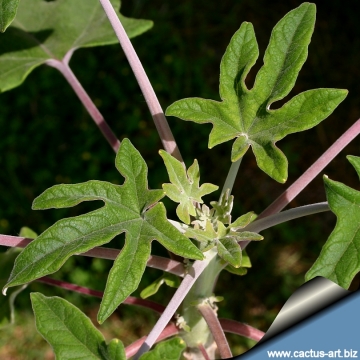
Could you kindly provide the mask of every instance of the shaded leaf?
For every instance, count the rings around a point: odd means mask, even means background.
[[[360,192],[349,187],[339,182],[331,180],[326,176],[324,176],[324,181],[327,198],[330,209],[337,217],[336,225],[322,249],[320,255],[305,276],[306,282],[317,276],[322,276],[347,289],[355,276],[360,270]],[[360,177],[360,157],[348,156],[348,159],[354,167]]]
[[[99,1],[95,0],[57,0],[53,1],[35,0],[22,0],[19,5],[17,15],[10,28],[0,38],[0,91],[6,91],[20,85],[33,69],[51,59],[61,60],[68,53],[82,47],[91,47],[118,43],[117,38]],[[153,24],[150,20],[138,20],[124,17],[117,11],[119,17],[129,37],[137,36],[151,28]],[[120,0],[110,0],[116,10],[120,8]]]
[[[62,360],[81,359],[126,360],[124,348],[121,342],[116,339],[112,340],[107,347],[104,337],[95,327],[89,318],[76,307],[64,299],[57,297],[46,297],[39,293],[31,293],[31,299],[36,321],[36,327],[40,333],[51,346],[57,358]]]
[[[38,238],[29,244],[17,258],[12,272],[8,281],[7,287],[23,284],[58,270],[70,256],[82,253],[108,242],[121,233],[126,232],[125,245],[115,261],[109,275],[99,312],[99,321],[104,321],[138,286],[150,254],[152,240],[156,239],[171,252],[187,258],[196,259],[202,259],[203,255],[190,241],[168,222],[164,205],[158,202],[164,195],[162,190],[148,190],[147,175],[147,167],[144,160],[128,139],[124,139],[121,145],[115,161],[117,169],[125,178],[124,184],[120,186],[101,181],[89,181],[84,183],[71,185],[57,185],[47,190],[33,201],[33,209],[63,208],[73,206],[83,201],[102,200],[106,205],[90,213],[74,217],[60,220],[41,234]]]
[[[219,187],[209,183],[202,184],[199,188],[200,175],[199,168],[196,158],[187,171],[183,164],[168,153],[160,149],[160,154],[164,161],[169,177],[171,184],[163,184],[163,188],[167,197],[175,202],[180,203],[176,210],[177,215],[181,221],[187,224],[190,224],[190,215],[195,216],[196,214],[194,202],[203,203],[202,196],[209,194],[217,190]]]
[[[4,32],[14,19],[16,14],[19,3],[19,0],[2,0],[0,4],[0,32]]]
[[[179,337],[174,337],[174,338],[161,342],[152,350],[148,352],[143,354],[140,358],[140,360],[157,360],[161,359],[172,360],[179,360],[183,351],[185,350],[186,346],[185,342]]]
[[[190,98],[177,101],[167,108],[166,114],[202,124],[211,122],[213,126],[209,139],[209,148],[235,138],[232,149],[231,160],[236,161],[242,157],[251,145],[258,165],[264,172],[279,182],[286,182],[288,164],[285,156],[274,144],[289,134],[309,129],[313,127],[330,115],[347,94],[347,90],[329,89],[321,89],[306,91],[294,97],[279,109],[275,110],[270,109],[271,104],[284,98],[291,91],[300,70],[307,57],[307,51],[314,28],[316,8],[314,4],[304,3],[289,13],[274,27],[264,58],[264,64],[257,74],[254,87],[248,91],[245,82],[245,78],[258,57],[258,48],[252,24],[244,22],[232,38],[221,61],[220,70],[220,95],[222,102],[197,98]]]
[[[38,235],[37,233],[30,228],[28,227],[22,227],[20,230],[19,236],[22,237],[24,237],[30,239],[35,239]]]
[[[140,296],[140,297],[144,299],[149,297],[157,293],[161,286],[164,282],[167,286],[174,288],[178,288],[180,284],[180,278],[175,275],[170,273],[164,272],[164,273],[161,277],[157,279],[151,284],[141,291]]]

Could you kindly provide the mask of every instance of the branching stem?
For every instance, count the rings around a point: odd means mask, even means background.
[[[128,346],[127,346],[125,350],[127,360],[128,359],[135,355],[139,349],[146,339],[146,335]],[[156,343],[161,341],[172,336],[177,335],[179,331],[178,330],[176,326],[172,323],[170,323],[161,333],[157,340],[155,341]]]
[[[204,303],[198,305],[197,308],[204,318],[210,330],[217,345],[221,358],[224,359],[231,358],[232,354],[226,338],[216,313],[214,309],[208,304]]]
[[[223,187],[220,197],[220,199],[224,192],[225,193],[227,189],[230,189],[230,195],[236,179],[236,177],[242,160],[242,156],[240,159],[235,162],[232,162],[231,166],[229,170],[228,174]]]
[[[112,131],[102,115],[93,102],[72,71],[68,64],[72,51],[65,56],[63,61],[52,59],[46,61],[46,64],[60,71],[74,91],[104,136],[116,154],[120,146],[120,142]]]
[[[285,222],[298,218],[330,210],[327,202],[320,202],[322,203],[317,203],[299,207],[278,213],[262,218],[251,223],[242,230],[245,231],[257,232],[257,233],[261,231],[279,224]],[[245,249],[250,242],[251,241],[241,241],[240,244],[242,249]]]
[[[332,146],[301,176],[270,205],[258,216],[262,218],[276,213],[282,210],[286,206],[309,184],[339,153],[347,145],[360,133],[360,119],[358,119],[342,136],[338,138]]]
[[[164,312],[151,331],[145,341],[140,348],[138,352],[134,358],[134,360],[138,360],[141,355],[149,350],[153,345],[165,327],[171,319],[179,306],[195,282],[204,270],[208,264],[208,261],[203,261],[197,260],[192,266],[189,270],[188,274],[184,278],[182,282],[172,298],[168,304]]]
[[[185,272],[183,264],[175,260],[165,258],[159,256],[151,255],[147,263],[147,266],[169,272],[176,275],[180,276],[184,276],[184,272]],[[103,247],[97,247],[79,255],[84,256],[100,258],[111,260],[115,260],[118,255],[120,251],[119,250]],[[26,238],[0,234],[0,246],[17,247],[24,248],[33,240]]]
[[[243,336],[256,341],[260,341],[261,339],[265,334],[265,333],[249,325],[241,323],[238,322],[230,319],[219,319],[219,321],[224,331]]]
[[[168,123],[151,84],[139,59],[116,13],[110,1],[111,0],[99,0],[111,24],[131,67],[145,99],[164,147],[167,152],[171,154],[180,161],[183,162],[181,155]]]
[[[103,292],[94,290],[64,281],[51,278],[51,277],[46,276],[36,280],[36,281],[61,288],[82,294],[96,297],[101,298],[103,297]],[[162,305],[152,301],[130,296],[124,300],[124,304],[141,306],[154,311],[160,314],[164,311],[165,307]]]

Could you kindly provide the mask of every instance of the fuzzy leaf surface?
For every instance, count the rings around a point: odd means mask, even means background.
[[[148,352],[143,354],[140,358],[140,360],[157,360],[161,359],[172,360],[179,360],[181,357],[183,351],[185,350],[186,346],[185,342],[179,337],[174,337],[174,338],[161,342],[152,350]]]
[[[39,293],[32,293],[31,298],[32,306],[34,311],[37,329],[40,333],[51,346],[57,358],[67,360],[74,359],[87,359],[116,360],[126,360],[124,348],[122,344],[119,340],[115,339],[107,346],[104,338],[100,331],[97,330],[89,318],[76,307],[64,299],[57,297],[47,297]]]
[[[164,205],[158,202],[164,195],[163,190],[149,190],[147,180],[147,167],[144,160],[128,139],[124,139],[115,160],[116,166],[120,173],[125,177],[124,185],[116,185],[109,183],[95,180],[73,185],[57,185],[47,190],[33,201],[33,209],[63,208],[73,206],[83,201],[102,200],[106,205],[89,213],[75,217],[62,219],[46,230],[36,239],[27,246],[17,258],[12,272],[8,282],[7,287],[26,283],[38,278],[57,271],[70,256],[82,253],[108,242],[121,233],[126,232],[125,245],[115,261],[109,275],[104,295],[99,312],[99,320],[104,321],[128,295],[137,289],[151,251],[151,242],[155,239],[170,251],[184,257],[194,259],[203,259],[203,254],[190,241],[168,222]]]
[[[19,5],[16,17],[11,26],[7,30],[5,34],[0,35],[0,91],[6,91],[20,85],[33,69],[51,59],[62,60],[65,54],[80,48],[114,44],[119,43],[116,36],[99,1],[95,0],[57,0],[53,1],[35,0],[22,0]],[[110,0],[116,11],[129,37],[133,37],[141,34],[152,27],[152,21],[127,18],[119,14],[120,0]]]
[[[0,3],[0,31],[3,33],[11,23],[14,20],[19,3],[19,0],[2,0]]]
[[[199,187],[200,175],[199,166],[196,158],[193,163],[186,172],[186,170],[182,163],[166,152],[160,149],[160,154],[164,161],[169,177],[171,184],[163,184],[163,188],[167,197],[175,202],[180,203],[176,210],[177,215],[181,221],[187,224],[190,224],[190,215],[195,216],[196,214],[194,202],[203,203],[202,196],[209,194],[217,190],[218,186],[208,183],[203,184]]]
[[[327,198],[330,209],[337,217],[337,221],[334,229],[323,247],[321,252],[318,258],[307,273],[305,277],[306,281],[318,276],[322,276],[336,283],[345,289],[349,288],[352,281],[355,276],[360,270],[360,192],[349,187],[339,182],[333,181],[324,175],[324,181]],[[354,167],[360,177],[360,157],[348,156],[348,159]]]
[[[166,115],[173,116],[200,124],[212,123],[213,127],[209,137],[209,148],[235,138],[230,159],[234,162],[241,158],[251,146],[259,168],[279,182],[285,182],[288,175],[288,163],[285,155],[274,144],[289,134],[310,129],[330,115],[347,94],[347,90],[329,89],[317,89],[304,92],[294,97],[279,109],[273,110],[269,107],[275,102],[282,99],[291,91],[301,68],[307,57],[308,47],[314,27],[316,8],[314,4],[304,3],[289,13],[274,27],[264,58],[264,64],[257,74],[254,86],[250,91],[246,86],[245,79],[258,57],[259,51],[252,24],[244,22],[232,38],[221,61],[220,70],[220,92],[221,102],[198,98],[188,98],[177,101],[167,108]]]

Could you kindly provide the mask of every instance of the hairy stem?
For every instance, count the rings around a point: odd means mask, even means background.
[[[138,352],[134,358],[134,360],[138,360],[141,355],[149,350],[153,345],[167,324],[171,319],[185,297],[195,282],[204,270],[208,264],[208,261],[203,261],[197,260],[192,266],[187,273],[179,287],[170,301],[164,312],[151,331],[145,341],[140,348]]]
[[[280,211],[292,201],[337,155],[347,145],[360,133],[360,119],[358,119],[333,145],[301,176],[270,205],[259,215],[259,218],[265,217],[271,215]]]
[[[69,59],[71,55],[71,51],[68,56],[65,56],[63,61],[52,59],[46,61],[46,64],[60,71],[74,91],[104,136],[116,154],[120,146],[120,142],[115,135],[97,108],[72,71],[68,64]]]
[[[265,334],[265,333],[249,325],[241,323],[238,322],[230,319],[219,319],[219,321],[224,331],[246,337],[253,340],[258,341],[262,340],[261,339]]]
[[[103,292],[94,290],[64,281],[51,278],[51,277],[46,276],[36,280],[36,281],[61,288],[75,292],[96,297],[101,298],[103,297]],[[162,305],[152,301],[129,296],[128,298],[124,300],[123,304],[135,305],[147,308],[161,314],[166,308]]]
[[[123,50],[127,58],[142,92],[154,121],[156,127],[161,139],[164,149],[180,161],[183,162],[181,155],[168,123],[151,84],[139,59],[122,25],[110,1],[111,0],[99,0],[111,24]]]
[[[288,210],[256,220],[248,225],[241,230],[244,231],[259,232],[261,231],[279,224],[285,222],[298,218],[330,210],[327,202],[322,202],[309,205],[303,206]],[[251,241],[241,241],[240,244],[242,249],[245,249],[250,242]]]
[[[227,189],[230,189],[230,194],[231,194],[236,178],[242,159],[242,156],[240,159],[235,162],[232,163],[230,168],[226,179],[221,193],[220,198],[225,193]]]
[[[261,231],[279,224],[285,222],[298,218],[322,212],[325,212],[330,210],[327,202],[318,203],[302,206],[288,210],[256,220],[245,227],[242,231],[260,232]]]
[[[136,341],[125,348],[126,358],[128,359],[135,355],[142,345],[146,339],[146,335]],[[161,333],[158,338],[155,342],[159,342],[165,339],[178,334],[180,332],[179,331],[176,326],[172,323],[170,323]]]
[[[180,276],[184,276],[184,265],[178,261],[161,257],[160,256],[150,255],[147,266],[161,270]],[[115,260],[120,252],[120,250],[113,249],[104,247],[97,247],[86,252],[78,255],[83,256],[101,258],[111,260]],[[0,234],[0,246],[17,247],[24,248],[33,240],[26,238]]]
[[[216,313],[214,309],[208,304],[202,303],[196,307],[204,318],[213,336],[218,348],[221,358],[224,359],[231,358],[232,354],[226,338]]]

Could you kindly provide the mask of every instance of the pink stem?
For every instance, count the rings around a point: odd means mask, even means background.
[[[97,108],[72,71],[68,64],[70,56],[66,56],[63,61],[52,59],[47,60],[46,63],[47,65],[55,68],[60,71],[79,98],[82,103],[106,139],[115,152],[116,154],[120,146],[120,142],[115,135]]]
[[[198,347],[205,360],[211,360],[207,352],[206,351],[205,346],[204,348],[203,344],[199,344]]]
[[[134,359],[138,360],[141,355],[149,350],[156,341],[161,333],[165,327],[169,322],[173,316],[179,306],[184,299],[195,282],[209,263],[207,261],[203,261],[197,260],[192,266],[189,270],[182,281],[179,287],[173,296],[165,310],[147,337],[145,342],[141,346]]]
[[[126,358],[128,359],[135,355],[138,351],[146,339],[146,335],[136,341],[125,348]],[[165,339],[178,334],[179,332],[176,326],[172,323],[169,323],[165,328],[160,335],[156,341],[156,343],[161,341]]]
[[[146,101],[165,150],[180,161],[183,162],[181,155],[168,123],[151,84],[139,59],[122,25],[110,1],[108,0],[100,0],[106,14],[111,24],[123,50],[127,58],[142,92]]]
[[[233,357],[228,343],[221,325],[217,316],[213,308],[208,304],[201,304],[196,307],[202,315],[206,322],[210,330],[217,345],[221,359],[227,359]]]
[[[61,288],[79,293],[96,297],[101,298],[103,297],[103,292],[94,290],[74,284],[60,280],[54,279],[46,276],[36,280],[36,281]],[[141,306],[152,310],[160,314],[165,310],[164,306],[155,302],[149,300],[141,299],[134,297],[130,296],[123,302],[124,304]]]
[[[256,341],[260,341],[261,339],[265,334],[265,333],[249,325],[241,323],[238,322],[230,319],[219,319],[219,321],[224,331],[227,332],[233,333],[238,335],[243,336]]]
[[[274,214],[281,211],[286,206],[315,178],[345,146],[349,144],[360,132],[360,119],[358,119],[333,145],[301,176],[283,193],[269,206],[259,215],[258,219]]]
[[[178,261],[161,257],[160,256],[150,255],[147,266],[169,272],[179,276],[184,276],[184,266]],[[79,255],[84,256],[115,260],[120,252],[120,250],[102,247],[97,247]],[[17,247],[24,248],[33,240],[26,238],[0,234],[0,245],[11,247]]]

